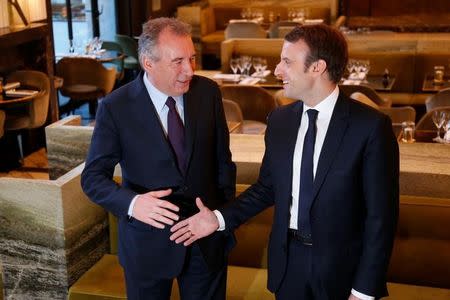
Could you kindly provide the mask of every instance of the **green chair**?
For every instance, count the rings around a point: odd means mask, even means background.
[[[102,49],[108,50],[111,51],[116,51],[119,55],[114,59],[110,62],[102,63],[108,68],[115,68],[116,70],[116,79],[117,81],[121,81],[123,79],[124,75],[124,63],[125,55],[121,45],[116,42],[112,41],[103,41],[102,45]]]
[[[122,47],[123,51],[123,52],[126,56],[124,60],[124,67],[125,69],[129,69],[134,71],[140,69],[137,47],[137,43],[134,39],[130,37],[125,35],[121,35],[117,34],[115,38],[117,43]]]

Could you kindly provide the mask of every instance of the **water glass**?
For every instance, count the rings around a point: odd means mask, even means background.
[[[435,85],[439,85],[443,84],[444,80],[444,76],[445,68],[444,66],[434,66],[434,77],[433,81]]]
[[[415,127],[415,123],[411,121],[404,121],[406,122],[402,122],[402,137],[401,141],[405,143],[411,143],[415,142],[414,135]]]

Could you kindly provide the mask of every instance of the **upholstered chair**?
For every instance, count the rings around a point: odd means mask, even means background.
[[[425,103],[426,107],[426,110],[429,111],[435,108],[445,106],[450,106],[450,88],[446,88],[441,90],[437,93],[427,98]]]
[[[80,57],[66,57],[57,62],[56,69],[58,76],[62,77],[64,81],[60,91],[62,95],[71,98],[68,105],[69,111],[74,109],[78,104],[74,102],[89,102],[89,109],[91,114],[95,114],[98,99],[105,96],[112,91],[116,78],[116,70],[112,68],[110,69],[104,67],[101,62],[97,61],[96,59]]]

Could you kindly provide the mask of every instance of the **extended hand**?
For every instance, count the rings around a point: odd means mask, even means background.
[[[196,204],[200,211],[196,214],[184,220],[179,222],[170,229],[174,233],[170,236],[170,240],[174,241],[178,244],[184,242],[184,246],[187,246],[191,244],[195,241],[199,239],[209,235],[215,231],[219,228],[219,223],[215,214],[203,204],[200,198],[196,198]]]
[[[348,299],[349,300],[362,300],[356,296],[352,294],[351,293]]]
[[[171,189],[166,190],[154,191],[139,195],[136,200],[133,210],[133,217],[140,221],[161,229],[162,229],[166,226],[163,224],[173,225],[175,220],[176,222],[180,217],[172,211],[178,212],[179,208],[175,205],[165,200],[159,198],[167,196],[172,193]]]

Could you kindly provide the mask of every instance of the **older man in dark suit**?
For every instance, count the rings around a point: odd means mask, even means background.
[[[207,234],[220,230],[231,231],[253,216],[270,206],[275,204],[275,212],[268,250],[268,288],[275,293],[277,299],[373,299],[387,295],[386,282],[386,273],[392,249],[398,214],[398,178],[399,174],[398,147],[389,118],[385,115],[342,94],[337,85],[341,78],[348,58],[346,41],[340,32],[324,25],[297,27],[285,37],[280,61],[274,73],[282,79],[286,96],[302,100],[275,110],[269,117],[265,139],[266,147],[258,181],[245,192],[229,207],[220,210],[221,217],[204,208],[196,215],[175,225],[171,239],[186,245]],[[186,230],[195,233],[191,238],[185,235]]]
[[[85,192],[92,200],[117,216],[119,221],[119,260],[125,272],[128,299],[169,299],[173,278],[177,278],[182,299],[225,299],[226,271],[226,250],[233,241],[233,237],[225,232],[218,232],[201,240],[187,248],[169,240],[169,226],[180,219],[193,215],[198,207],[218,208],[234,198],[235,188],[235,169],[229,149],[229,134],[223,110],[221,95],[217,85],[213,81],[194,75],[195,53],[188,25],[174,19],[161,18],[151,20],[143,25],[143,32],[139,40],[139,57],[143,72],[132,82],[111,93],[100,102],[90,149],[82,176],[82,186]],[[112,180],[115,164],[120,164],[122,172],[122,184],[118,185]],[[193,234],[187,231],[186,236]]]

